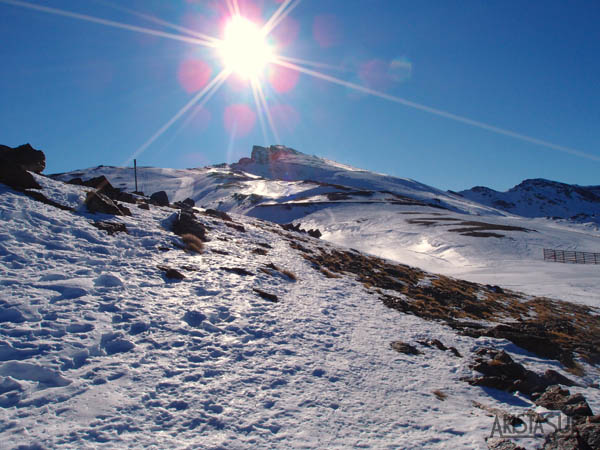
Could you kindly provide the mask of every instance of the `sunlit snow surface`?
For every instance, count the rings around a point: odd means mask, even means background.
[[[304,228],[319,228],[324,234],[324,239],[376,255],[436,272],[487,284],[495,284],[523,291],[533,295],[541,295],[593,305],[600,305],[600,265],[567,265],[542,261],[543,248],[596,252],[600,253],[600,230],[597,224],[577,224],[563,220],[520,217],[411,180],[393,177],[354,168],[328,160],[291,150],[280,159],[268,163],[250,162],[187,170],[143,168],[139,171],[140,184],[147,193],[165,189],[172,200],[194,199],[198,205],[234,212],[281,223],[300,222]],[[528,228],[531,232],[505,232],[503,238],[477,238],[449,232],[451,222],[440,222],[428,227],[411,224],[408,219],[431,218],[437,215],[463,221],[475,221]],[[75,176],[87,178],[104,174],[117,186],[133,190],[133,169],[98,167],[74,173],[63,174],[60,178],[66,181]],[[346,192],[338,187],[372,192],[371,197],[355,196],[347,200],[328,201],[327,194],[334,192]],[[446,209],[391,204],[389,192]],[[544,184],[540,193],[553,199]],[[583,203],[576,200],[573,211]]]
[[[111,236],[89,225],[94,218],[82,206],[85,189],[38,177],[47,196],[77,209],[77,214],[60,211],[0,186],[0,270],[1,274],[0,387],[0,442],[7,448],[38,443],[50,448],[466,448],[484,449],[495,419],[473,405],[473,400],[517,414],[533,406],[526,398],[470,386],[459,378],[471,375],[468,356],[479,346],[503,348],[532,371],[561,370],[559,363],[538,358],[501,339],[461,337],[448,327],[386,308],[378,298],[351,277],[326,278],[313,267],[261,218],[281,222],[301,222],[303,228],[320,228],[324,238],[305,245],[329,248],[329,241],[435,272],[598,306],[599,266],[551,264],[540,260],[543,246],[593,251],[600,243],[597,227],[538,219],[523,219],[414,182],[356,170],[300,154],[266,168],[251,164],[182,170],[142,168],[139,175],[140,189],[148,193],[165,189],[173,202],[191,196],[198,206],[226,209],[247,230],[244,234],[215,219],[202,218],[212,227],[204,255],[190,255],[173,247],[180,239],[166,229],[174,209],[153,207],[148,212],[132,206],[133,217],[111,219],[126,223],[130,233]],[[427,227],[408,220],[438,217],[523,227],[534,231],[506,231],[503,238],[464,236],[442,222]],[[420,356],[400,355],[389,348],[391,340],[410,342],[435,338],[458,349],[464,358],[426,347]],[[132,169],[101,167],[61,176],[90,178],[104,173],[115,186],[134,190]],[[448,209],[388,203],[386,191],[427,203],[438,201]],[[296,274],[297,282],[267,275],[257,269],[271,262]],[[332,202],[327,195],[341,190],[332,183],[374,192]],[[595,413],[600,409],[598,389],[571,387],[571,392],[583,392]],[[187,276],[180,282],[166,281],[157,265],[176,267]],[[253,293],[254,286],[279,296],[280,303],[270,303]],[[245,277],[223,271],[219,267],[242,267],[255,274]],[[597,381],[599,370],[584,364],[587,372],[583,385]],[[264,242],[273,246],[265,257],[252,252]],[[191,325],[183,319],[191,311],[202,319]],[[541,443],[540,439],[518,441],[529,449]],[[432,391],[441,390],[449,396],[441,402]]]
[[[437,350],[420,357],[399,355],[389,348],[390,341],[437,338],[467,355],[474,347],[489,342],[457,336],[446,327],[387,309],[377,297],[349,278],[328,279],[315,270],[278,235],[263,228],[253,219],[234,217],[248,229],[243,234],[214,221],[206,254],[193,256],[179,250],[161,251],[158,247],[170,247],[178,238],[160,226],[175,210],[155,207],[148,212],[132,207],[133,217],[112,219],[126,223],[130,234],[107,235],[90,225],[91,215],[74,215],[34,201],[1,186],[0,191],[0,263],[2,291],[0,371],[3,386],[16,383],[19,388],[3,393],[0,411],[0,441],[5,449],[38,442],[48,448],[217,448],[267,448],[278,447],[345,448],[353,446],[485,448],[484,440],[494,421],[470,405],[473,400],[496,404],[484,391],[457,380],[470,373],[465,360]],[[75,202],[82,197],[82,189],[45,180],[46,191]],[[258,267],[271,262],[294,272],[299,281],[293,282],[257,272]],[[161,264],[192,267],[181,282],[167,282],[156,267]],[[256,285],[281,297],[281,303],[269,303],[251,292]],[[257,275],[245,278],[219,270],[219,266],[242,266]],[[191,310],[206,316],[197,326],[190,326],[182,318]],[[265,257],[250,252],[265,241],[273,247]],[[450,397],[442,403],[431,392],[440,388]],[[526,356],[532,363],[544,368],[549,363]],[[212,253],[212,249],[231,252],[227,255]]]
[[[373,206],[362,207],[359,211],[351,206],[340,205],[334,208],[309,214],[301,220],[304,227],[311,228],[317,227],[324,233],[323,239],[434,272],[485,284],[493,284],[524,292],[532,295],[545,296],[596,306],[600,305],[600,265],[561,264],[543,261],[543,248],[554,248],[585,251],[600,250],[600,233],[595,226],[588,226],[536,218],[468,216],[444,211],[443,216],[466,221],[475,220],[522,227],[536,231],[526,232],[511,231],[498,233],[505,234],[504,238],[466,236],[448,231],[453,226],[442,222],[432,226],[411,225],[406,220],[422,218],[435,218],[441,212],[431,209],[416,209],[412,207],[391,206],[384,209]]]

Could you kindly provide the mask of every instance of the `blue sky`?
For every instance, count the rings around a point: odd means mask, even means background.
[[[396,97],[585,153],[574,155],[442,117],[306,75],[267,69],[261,83],[280,139],[277,143],[267,122],[267,140],[263,135],[250,87],[232,76],[201,109],[193,108],[138,156],[138,164],[167,167],[190,167],[234,161],[249,154],[253,144],[281,144],[358,167],[416,180],[444,189],[459,190],[482,184],[503,191],[524,179],[541,177],[581,185],[600,184],[600,26],[600,4],[596,1],[470,1],[303,0],[276,29],[270,41],[283,55],[328,64],[310,69]],[[214,76],[222,70],[222,63],[211,48],[36,11],[0,1],[0,54],[4,68],[0,72],[0,143],[13,146],[28,142],[47,153],[47,173],[101,165],[122,165]],[[220,38],[226,2],[194,0],[114,0],[119,5]],[[112,7],[99,0],[30,0],[36,4],[173,33],[181,33]],[[241,11],[256,19],[266,20],[279,6],[276,0],[240,0]]]

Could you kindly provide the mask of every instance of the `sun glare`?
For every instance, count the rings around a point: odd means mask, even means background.
[[[225,27],[224,39],[219,46],[219,53],[227,69],[228,69],[245,79],[255,79],[262,73],[265,67],[273,58],[273,50],[266,40],[266,36],[256,24],[241,16],[233,16]]]

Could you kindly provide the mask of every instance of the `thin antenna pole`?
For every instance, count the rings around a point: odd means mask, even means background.
[[[135,191],[137,194],[138,190],[137,173],[137,162],[135,158],[134,161],[134,167],[135,185]]]

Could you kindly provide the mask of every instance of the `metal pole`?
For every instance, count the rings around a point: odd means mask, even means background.
[[[134,160],[134,167],[135,185],[135,192],[138,192],[137,172],[137,162],[135,158]]]

